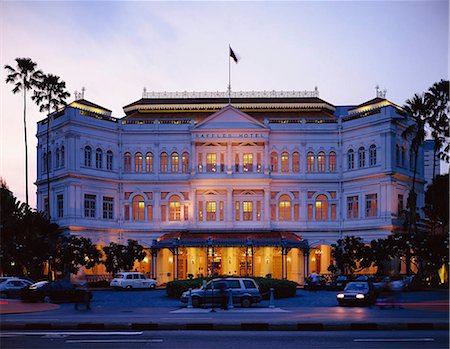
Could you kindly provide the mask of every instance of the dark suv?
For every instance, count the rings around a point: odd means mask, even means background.
[[[243,308],[247,308],[254,304],[261,302],[261,295],[258,286],[254,280],[250,278],[218,278],[210,281],[204,286],[198,289],[192,290],[192,303],[193,307],[198,307],[201,305],[210,305],[217,306],[222,304],[224,297],[229,297],[229,291],[232,291],[232,296],[233,304],[240,304]],[[182,295],[180,299],[182,303],[188,303],[189,291],[185,291]]]

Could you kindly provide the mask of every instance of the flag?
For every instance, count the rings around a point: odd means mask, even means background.
[[[230,52],[229,53],[230,57],[232,57],[236,64],[237,63],[238,63],[241,58],[237,53],[235,53],[231,47],[230,45],[229,48]]]

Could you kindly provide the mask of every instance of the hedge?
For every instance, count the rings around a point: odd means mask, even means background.
[[[292,281],[260,277],[248,277],[255,280],[259,287],[261,295],[265,299],[269,299],[270,295],[270,288],[274,288],[274,298],[287,298],[296,296],[297,283]],[[190,287],[193,289],[198,288],[203,285],[203,280],[210,280],[213,278],[194,278],[196,279],[178,280],[168,282],[166,286],[166,292],[169,298],[180,298],[183,292],[188,291]]]

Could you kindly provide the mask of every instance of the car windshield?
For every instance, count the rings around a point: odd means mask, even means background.
[[[345,290],[349,291],[353,291],[366,290],[367,288],[367,284],[365,283],[350,283],[346,286]]]

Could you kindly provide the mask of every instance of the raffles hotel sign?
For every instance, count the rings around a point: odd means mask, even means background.
[[[217,133],[197,133],[192,136],[196,139],[265,139],[267,138],[267,134],[255,133],[250,132],[246,133],[237,133],[219,132]]]

